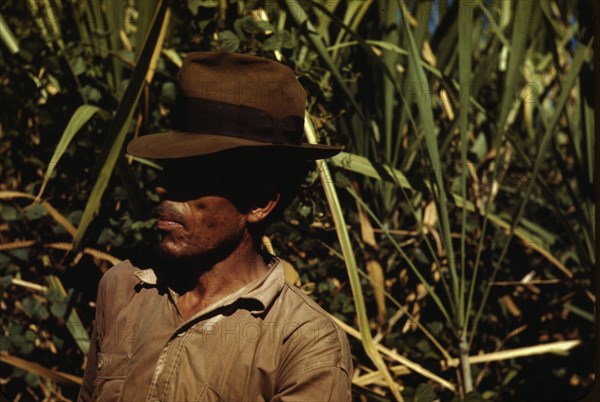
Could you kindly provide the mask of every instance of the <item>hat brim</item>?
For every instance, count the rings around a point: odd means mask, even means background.
[[[260,148],[287,153],[309,160],[313,160],[327,158],[335,155],[342,151],[343,147],[304,143],[299,145],[273,144],[235,137],[222,135],[179,131],[172,130],[164,133],[143,135],[130,141],[127,147],[127,152],[134,156],[152,159],[172,159],[215,154],[222,151],[239,148]]]

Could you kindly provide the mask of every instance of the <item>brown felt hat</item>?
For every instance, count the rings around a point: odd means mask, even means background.
[[[310,160],[330,157],[340,152],[343,148],[325,145],[302,143],[306,93],[290,68],[273,60],[230,52],[192,52],[185,57],[178,78],[178,89],[171,130],[164,133],[144,135],[134,139],[127,145],[127,152],[138,157],[161,159],[182,158],[212,154],[231,149],[252,147],[270,149]]]

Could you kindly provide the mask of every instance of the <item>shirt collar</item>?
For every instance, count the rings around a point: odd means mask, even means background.
[[[134,270],[134,274],[142,283],[150,285],[156,285],[160,282],[155,272],[152,268],[148,268],[150,269],[139,269],[135,271]]]
[[[267,265],[268,270],[263,276],[251,282],[209,307],[210,310],[227,305],[232,304],[240,299],[255,300],[259,302],[261,306],[260,308],[255,307],[250,309],[257,313],[263,312],[271,303],[283,287],[285,280],[283,262],[280,258],[273,256]],[[164,282],[164,277],[157,275],[156,271],[152,268],[135,270],[133,273],[140,281],[143,284],[155,286]]]

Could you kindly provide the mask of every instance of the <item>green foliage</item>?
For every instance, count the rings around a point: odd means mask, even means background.
[[[418,1],[172,0],[168,17],[163,2],[132,1],[7,1],[2,5],[0,59],[0,273],[0,350],[62,372],[82,376],[98,278],[112,264],[99,251],[143,265],[152,264],[150,252],[156,242],[153,191],[160,168],[150,161],[124,156],[123,144],[134,136],[169,129],[175,98],[175,79],[183,55],[196,50],[228,50],[278,59],[292,68],[308,93],[307,110],[320,142],[346,145],[345,152],[330,161],[324,187],[318,171],[311,173],[298,197],[268,233],[276,251],[297,269],[302,287],[334,316],[354,328],[363,326],[363,342],[350,337],[357,370],[355,400],[386,400],[393,396],[374,351],[363,348],[367,331],[378,344],[424,367],[456,386],[455,391],[420,373],[402,374],[388,354],[382,358],[406,401],[487,400],[574,399],[593,383],[594,302],[591,290],[595,255],[593,50],[592,14],[587,1],[499,2]],[[1,364],[2,392],[14,399],[42,400],[46,391],[75,399],[77,387],[56,385],[42,374]],[[451,366],[447,358],[458,358],[462,340],[470,356],[576,339],[583,343],[559,355],[548,353],[474,364],[465,359]],[[322,189],[336,190],[347,229],[339,228]],[[379,322],[376,296],[385,292],[385,322]],[[380,281],[366,268],[375,260],[385,276]],[[356,272],[344,270],[350,252],[356,261]],[[61,245],[74,243],[80,247],[69,255]],[[37,195],[57,211],[34,201]],[[360,274],[350,282],[347,272]],[[164,39],[159,30],[168,23]],[[372,231],[375,245],[366,239]],[[348,239],[337,236],[346,229]],[[94,250],[78,255],[86,246]]]

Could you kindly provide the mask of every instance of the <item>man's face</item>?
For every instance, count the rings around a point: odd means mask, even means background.
[[[185,261],[207,258],[230,253],[240,242],[243,236],[247,235],[248,211],[248,204],[252,191],[251,185],[239,181],[237,168],[213,159],[192,163],[175,161],[165,163],[163,175],[156,190],[161,200],[158,210],[158,228],[161,233],[160,251],[169,258]]]

